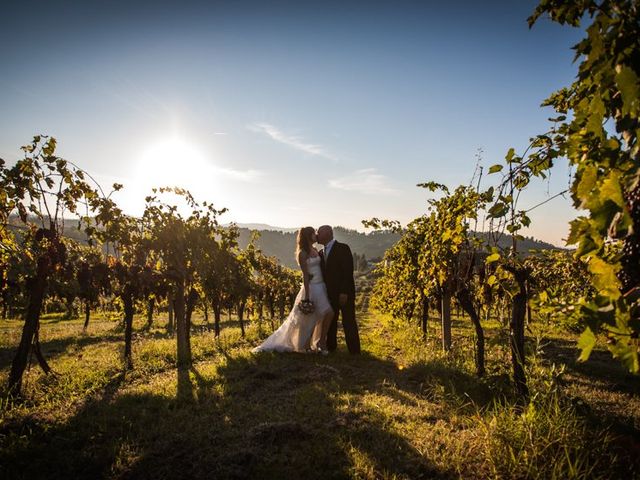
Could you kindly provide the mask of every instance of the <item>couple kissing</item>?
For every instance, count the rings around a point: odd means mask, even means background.
[[[270,351],[285,352],[315,352],[326,355],[336,350],[337,342],[338,317],[341,317],[347,348],[351,354],[360,354],[360,341],[355,315],[355,284],[353,274],[353,255],[348,245],[335,240],[332,227],[324,224],[317,231],[312,227],[303,227],[297,232],[296,251],[296,258],[303,275],[303,283],[297,295],[294,305],[287,318],[278,329],[259,346],[253,349],[253,353]],[[322,249],[317,249],[315,245],[323,245]]]

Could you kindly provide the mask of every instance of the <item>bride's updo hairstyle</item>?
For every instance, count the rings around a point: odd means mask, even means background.
[[[296,251],[296,260],[298,257],[300,252],[303,251],[309,255],[311,252],[311,247],[313,243],[312,237],[315,232],[314,227],[304,227],[299,230],[297,234]]]

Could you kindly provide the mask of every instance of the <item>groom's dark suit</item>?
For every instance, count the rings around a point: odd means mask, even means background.
[[[349,353],[360,353],[360,342],[357,324],[355,318],[355,286],[353,274],[353,257],[349,245],[335,241],[330,250],[328,258],[321,251],[323,275],[327,288],[329,300],[335,313],[332,323],[328,331],[327,345],[328,351],[335,351],[337,347],[337,322],[339,313],[342,313],[342,324]],[[348,298],[345,306],[340,306],[339,301],[340,294],[346,294]]]

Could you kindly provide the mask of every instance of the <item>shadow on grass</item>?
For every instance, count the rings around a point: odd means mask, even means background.
[[[640,442],[640,431],[630,418],[620,416],[620,412],[610,409],[607,400],[607,393],[634,396],[640,395],[640,377],[627,372],[618,360],[614,359],[608,351],[594,350],[586,362],[578,362],[579,350],[574,342],[568,340],[555,338],[547,338],[544,342],[542,357],[547,364],[552,362],[564,364],[566,373],[571,377],[567,382],[588,392],[584,399],[584,404],[579,405],[579,410],[585,415],[598,422],[610,425],[616,433],[632,436],[636,442]],[[597,392],[606,392],[602,396]]]
[[[5,478],[101,478],[106,476],[130,478],[348,478],[358,475],[371,477],[426,478],[448,478],[456,476],[455,472],[444,470],[414,448],[393,424],[394,412],[381,410],[371,401],[364,400],[369,395],[385,395],[398,403],[415,404],[417,398],[429,399],[436,390],[444,393],[437,401],[450,401],[452,409],[469,400],[482,404],[490,400],[490,392],[478,379],[440,364],[420,364],[400,371],[395,363],[369,355],[351,356],[343,352],[327,357],[296,354],[266,354],[236,357],[222,353],[222,364],[202,363],[190,369],[176,370],[176,389],[174,394],[146,386],[135,391],[119,390],[125,377],[117,377],[100,396],[90,400],[67,422],[36,434],[28,434],[25,426],[2,429],[4,447],[0,456],[0,474]],[[28,442],[18,440],[25,434],[29,435]]]
[[[41,341],[40,342],[41,349],[44,356],[48,361],[68,352],[71,347],[81,350],[88,346],[104,343],[112,343],[124,345],[124,328],[119,324],[115,324],[114,327],[99,333],[94,333],[90,330],[86,333],[81,330],[70,330],[67,336]],[[156,328],[150,331],[143,328],[134,330],[133,335],[133,341],[142,339],[147,340],[171,339],[175,338],[175,334]],[[17,346],[17,341],[15,345],[0,347],[0,369],[6,368],[10,367],[16,352]],[[206,327],[201,329],[196,329],[196,332],[206,331]]]
[[[82,349],[91,345],[103,343],[124,343],[124,335],[111,332],[107,332],[100,335],[93,335],[71,336],[53,339],[40,342],[41,349],[45,359],[50,360],[65,353],[72,346]],[[17,344],[13,346],[7,346],[0,348],[0,369],[6,368],[10,367],[16,352]]]
[[[594,350],[586,362],[578,362],[579,350],[574,342],[562,339],[553,338],[544,340],[544,345],[542,358],[548,362],[560,362],[565,365],[566,371],[585,378],[598,384],[598,388],[616,393],[624,393],[636,395],[640,395],[640,377],[627,372],[619,361],[615,360],[608,351]]]

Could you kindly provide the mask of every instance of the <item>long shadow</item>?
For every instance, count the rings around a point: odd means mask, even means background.
[[[67,351],[70,346],[76,346],[81,349],[94,344],[105,343],[115,343],[124,341],[124,334],[119,334],[112,332],[107,332],[100,335],[93,335],[71,336],[42,341],[40,343],[41,349],[44,356],[47,360],[53,359]],[[0,347],[0,369],[6,368],[10,366],[16,352],[17,345],[13,346]]]
[[[443,413],[425,413],[424,422],[433,422],[459,408],[485,406],[510,389],[510,383],[501,388],[499,378],[481,379],[439,361],[423,362],[404,368],[366,352],[354,357],[341,350],[328,357],[298,354],[237,355],[217,344],[216,366],[204,361],[190,369],[175,369],[175,392],[151,386],[123,392],[124,375],[116,376],[99,395],[90,398],[72,418],[59,425],[35,418],[20,425],[0,425],[0,478],[238,478],[352,478],[366,466],[370,477],[429,478],[459,477],[457,473],[437,465],[428,455],[417,451],[392,422],[392,414],[363,399],[385,395],[397,404],[415,407],[421,399],[441,405]],[[571,370],[581,374],[582,378],[601,381],[614,391],[616,381],[627,377],[619,372],[612,377],[611,361],[596,368],[575,362],[575,347],[569,342],[555,341],[545,354],[549,360],[562,359]],[[105,336],[66,338],[42,343],[48,357],[64,352],[73,343],[81,347],[104,341],[122,342],[122,335],[107,331]],[[142,335],[151,338],[169,338],[168,334],[156,330]],[[625,387],[632,393],[638,393],[636,382]],[[599,362],[601,352],[594,352]]]
[[[586,362],[578,362],[580,352],[575,343],[567,340],[554,338],[546,338],[544,344],[542,358],[548,362],[562,362],[565,366],[565,370],[592,381],[597,382],[598,388],[616,393],[624,393],[636,395],[640,395],[640,377],[627,372],[619,361],[615,360],[608,351],[594,350]]]
[[[608,399],[608,393],[625,395],[637,397],[640,393],[640,378],[627,372],[624,368],[608,351],[594,350],[586,362],[578,362],[579,350],[575,343],[567,340],[555,338],[546,338],[544,342],[542,357],[545,362],[549,363],[553,362],[563,364],[567,373],[572,377],[563,383],[574,385],[579,388],[584,387],[589,394],[576,403],[576,407],[580,413],[594,423],[607,425],[617,434],[630,439],[636,449],[640,438],[640,426],[634,425],[633,416],[625,417],[623,413],[611,408]]]
[[[389,426],[389,419],[381,412],[369,405],[361,404],[350,407],[344,398],[358,396],[366,392],[382,392],[391,381],[401,382],[396,364],[380,360],[365,353],[357,357],[340,354],[327,358],[296,354],[266,354],[255,357],[228,358],[226,364],[217,371],[225,387],[224,398],[233,404],[235,399],[254,397],[258,400],[253,407],[237,410],[232,407],[226,411],[235,413],[229,421],[243,425],[245,447],[230,459],[240,459],[247,476],[259,478],[347,478],[353,475],[354,462],[366,462],[377,477],[398,475],[410,478],[444,478],[452,476],[452,472],[440,470]]]
[[[69,336],[57,338],[49,340],[40,341],[41,350],[47,360],[53,359],[63,354],[72,346],[82,349],[93,344],[108,343],[124,343],[124,331],[118,328],[114,328],[101,333],[93,334],[90,332],[77,335],[77,332],[70,333]],[[138,338],[151,339],[155,340],[160,339],[169,339],[174,338],[175,334],[167,332],[163,330],[155,330],[151,331],[143,329],[133,331],[134,340]],[[8,346],[0,347],[0,369],[9,367],[15,355],[17,344],[14,346]]]
[[[12,479],[33,478],[70,478],[70,473],[73,478],[102,478],[108,473],[109,457],[107,450],[116,444],[113,435],[114,429],[122,431],[122,427],[126,420],[123,416],[119,417],[109,410],[107,406],[118,402],[114,400],[118,391],[125,382],[126,373],[122,372],[115,376],[104,387],[100,393],[87,398],[83,408],[67,423],[52,429],[44,429],[35,419],[16,424],[3,424],[0,432],[0,478]],[[16,442],[16,438],[29,438],[28,444]],[[14,448],[6,449],[11,444]]]
[[[139,387],[135,393],[122,389],[125,376],[117,376],[99,395],[92,398],[69,420],[46,430],[37,428],[37,421],[0,428],[0,478],[21,478],[208,478],[352,478],[365,470],[370,478],[452,478],[460,475],[439,465],[425,453],[421,453],[402,435],[393,411],[379,408],[374,399],[384,395],[396,404],[415,407],[421,399],[436,403],[443,408],[435,412],[425,412],[424,422],[433,423],[468,405],[476,408],[490,403],[504,392],[488,387],[491,383],[437,361],[419,363],[406,368],[363,352],[360,356],[351,356],[342,350],[328,357],[298,354],[262,354],[254,356],[231,355],[220,346],[216,363],[203,362],[190,369],[175,370],[175,392]]]
[[[338,353],[329,357],[297,354],[265,354],[253,357],[226,357],[214,372],[203,373],[206,363],[191,369],[176,370],[176,394],[134,393],[119,390],[124,377],[117,377],[102,393],[89,401],[68,421],[44,431],[29,433],[28,443],[18,441],[19,436],[27,434],[28,426],[13,426],[0,432],[4,446],[0,455],[0,477],[5,478],[96,478],[110,477],[139,478],[353,478],[357,466],[366,465],[371,477],[432,478],[449,478],[457,476],[454,472],[436,466],[435,462],[419,452],[390,424],[389,414],[358,398],[370,393],[387,395],[400,402],[412,403],[417,395],[428,399],[431,393],[425,384],[438,384],[454,398],[484,401],[486,394],[478,381],[436,364],[427,364],[401,370],[392,362],[381,360],[365,353],[359,356]]]

